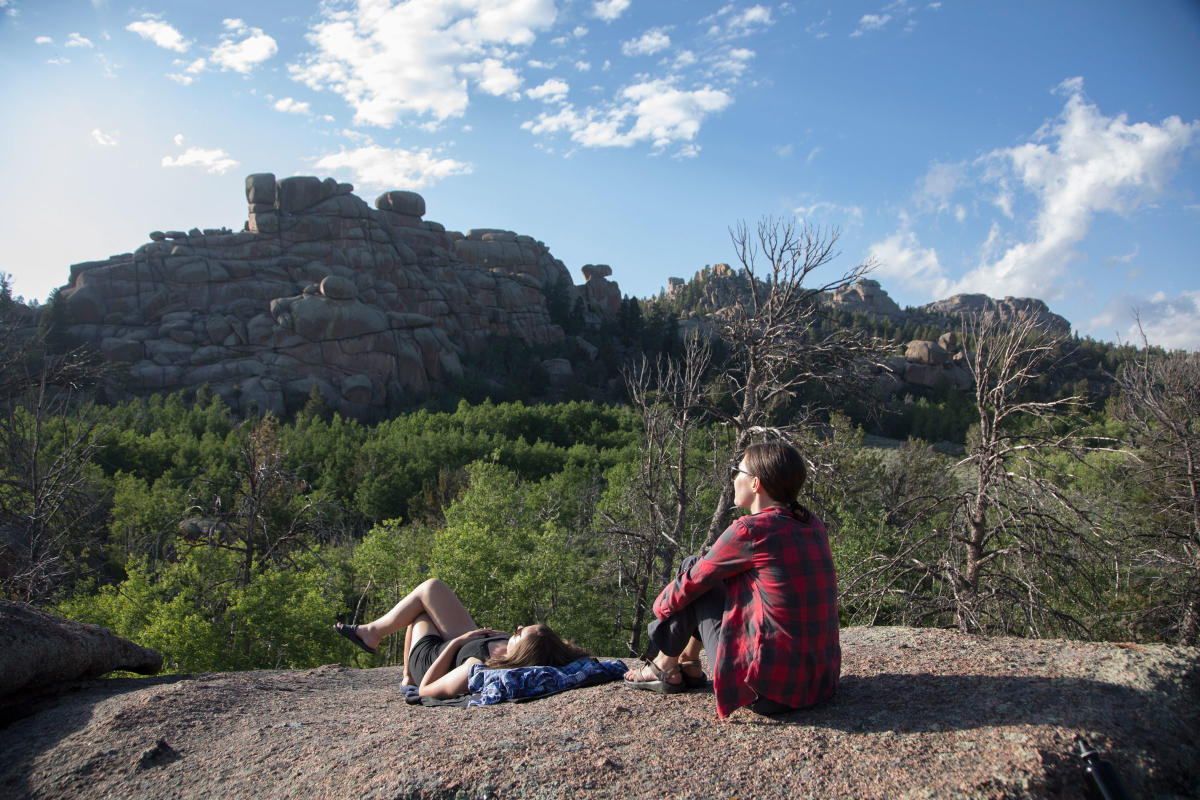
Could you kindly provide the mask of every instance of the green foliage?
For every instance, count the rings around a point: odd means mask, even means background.
[[[308,557],[289,569],[270,566],[255,572],[250,584],[237,586],[238,559],[227,551],[195,547],[155,574],[143,559],[130,562],[126,579],[91,592],[83,591],[53,609],[67,618],[104,625],[118,634],[163,653],[166,672],[222,670],[305,668],[336,661],[341,651],[329,635],[328,626],[341,602],[330,579],[330,570]]]

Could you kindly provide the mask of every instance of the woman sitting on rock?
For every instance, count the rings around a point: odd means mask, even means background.
[[[378,619],[362,625],[335,624],[335,630],[359,647],[374,655],[382,638],[405,629],[403,683],[418,685],[420,695],[435,698],[450,698],[466,693],[470,669],[475,663],[501,669],[531,666],[560,667],[590,654],[562,639],[545,624],[520,626],[514,634],[479,628],[454,592],[443,581],[431,579],[424,582]]]
[[[626,686],[669,694],[703,682],[698,654],[703,646],[711,662],[718,715],[723,718],[744,705],[763,715],[804,708],[832,695],[839,681],[840,657],[836,575],[823,522],[797,502],[807,475],[801,454],[784,442],[776,440],[749,446],[738,466],[731,470],[735,503],[751,512],[735,521],[705,555],[686,558],[676,579],[659,594],[653,608],[656,619],[647,626],[651,643],[660,652],[651,663],[625,674]]]

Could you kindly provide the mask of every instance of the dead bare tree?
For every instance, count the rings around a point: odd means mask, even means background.
[[[45,342],[31,324],[31,310],[14,305],[0,274],[0,595],[35,603],[49,598],[78,569],[78,559],[103,526],[100,512],[105,493],[92,473],[91,457],[97,449],[98,421],[85,391],[102,377],[104,370],[98,358],[78,347],[61,353],[49,352]]]
[[[629,622],[631,652],[638,653],[649,604],[649,593],[667,580],[681,550],[695,549],[702,525],[695,517],[696,496],[707,484],[696,477],[696,468],[689,458],[703,413],[701,406],[704,379],[712,356],[709,340],[695,333],[686,340],[684,357],[680,360],[662,356],[652,364],[646,359],[624,371],[626,386],[632,404],[639,410],[643,423],[643,433],[636,474],[628,484],[620,513],[605,511],[600,514],[607,525],[603,532],[617,543],[618,584],[629,590],[633,616]]]
[[[1088,469],[1084,456],[1098,447],[1080,437],[1070,416],[1081,400],[1075,396],[1048,401],[1031,400],[1027,392],[1038,376],[1053,368],[1061,343],[1027,316],[1007,325],[991,314],[965,321],[962,338],[970,345],[968,364],[974,379],[978,425],[969,437],[967,456],[959,462],[960,479],[952,492],[929,483],[927,492],[907,498],[904,524],[881,531],[879,549],[843,578],[842,593],[847,602],[878,611],[885,608],[899,623],[952,623],[963,631],[1042,636],[1057,631],[1087,632],[1086,611],[1096,607],[1090,567],[1108,543],[1099,522],[1099,501],[1072,491],[1076,470]]]
[[[728,282],[713,283],[710,323],[729,351],[728,365],[721,377],[732,403],[733,412],[712,411],[733,434],[733,454],[744,450],[754,435],[770,428],[785,436],[798,422],[773,419],[774,414],[806,388],[820,387],[835,397],[847,395],[866,396],[867,371],[862,367],[880,356],[880,345],[861,331],[834,328],[823,332],[820,325],[825,313],[820,295],[844,288],[866,275],[874,266],[868,261],[846,269],[836,278],[821,284],[807,285],[814,273],[831,265],[837,257],[838,231],[767,217],[752,230],[743,222],[729,232],[747,287]],[[705,545],[711,545],[729,523],[733,510],[733,486],[726,480],[710,521]]]
[[[1115,407],[1116,416],[1126,425],[1134,456],[1124,477],[1127,485],[1135,486],[1140,499],[1134,516],[1133,535],[1141,544],[1135,557],[1140,569],[1149,576],[1146,582],[1149,598],[1164,598],[1143,611],[1146,615],[1162,618],[1161,631],[1183,645],[1196,645],[1200,636],[1200,352],[1155,352],[1147,347],[1141,356],[1125,366],[1117,377],[1119,395]]]

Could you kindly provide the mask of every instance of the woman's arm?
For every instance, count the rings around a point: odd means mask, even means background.
[[[677,610],[688,605],[718,582],[750,568],[755,554],[752,534],[746,522],[739,520],[725,530],[709,551],[702,556],[690,569],[678,576],[660,592],[653,605],[653,612],[660,620],[664,620]]]
[[[488,629],[477,629],[460,635],[449,642],[430,666],[423,677],[418,691],[421,695],[437,696],[441,697],[454,695],[431,695],[426,691],[427,687],[456,671],[460,668],[452,668],[459,652],[465,643],[472,639],[492,635],[498,632]],[[466,690],[466,676],[464,672],[462,679],[462,686],[458,694]],[[470,659],[467,661],[477,661],[477,659]]]
[[[468,679],[471,666],[475,664],[482,664],[483,662],[475,658],[468,658],[464,663],[435,679],[431,681],[428,672],[422,681],[419,691],[419,695],[440,699],[451,698],[466,693],[468,689]]]

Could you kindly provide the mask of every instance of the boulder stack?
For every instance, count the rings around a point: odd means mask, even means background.
[[[278,179],[271,173],[256,173],[244,180],[249,219],[240,233],[224,229],[156,231],[134,252],[72,266],[70,284],[59,293],[66,306],[70,336],[93,345],[111,361],[128,363],[129,390],[151,392],[194,390],[206,384],[238,410],[285,412],[316,387],[334,409],[355,416],[371,416],[402,398],[427,394],[462,372],[461,356],[484,349],[496,337],[514,337],[536,346],[561,341],[565,333],[548,316],[546,289],[566,285],[571,303],[579,296],[593,321],[617,313],[621,292],[605,273],[592,275],[585,286],[575,287],[565,266],[539,240],[494,228],[448,233],[440,223],[425,220],[425,198],[411,191],[388,191],[377,197],[374,208],[353,194],[352,185],[304,175]]]

